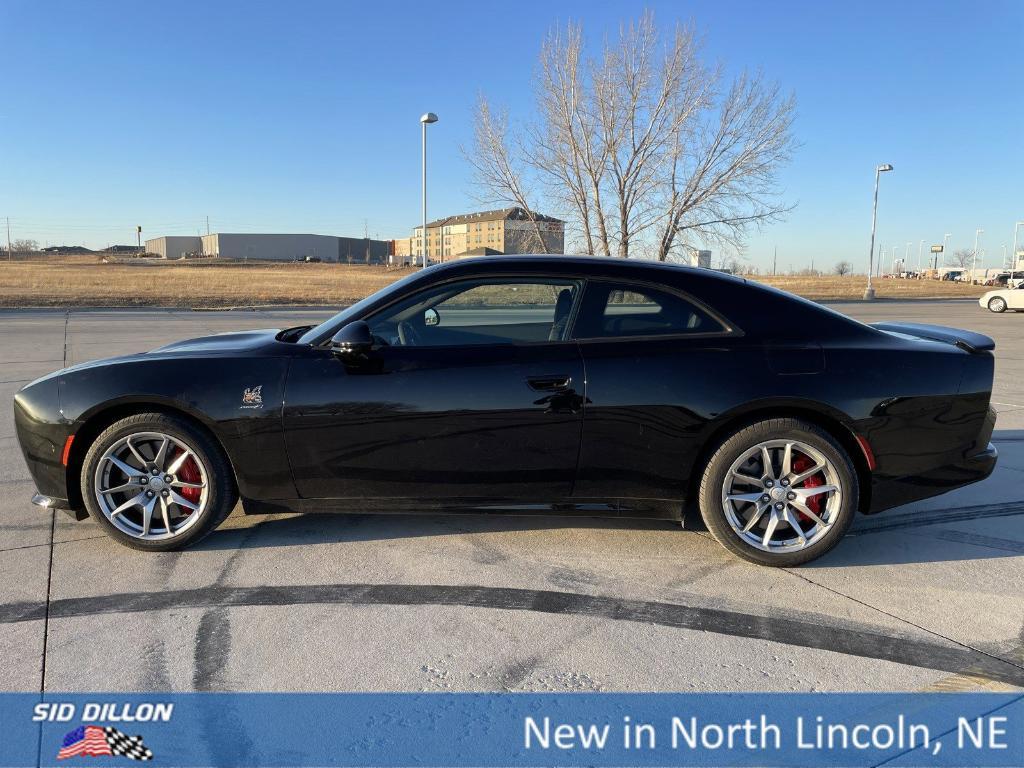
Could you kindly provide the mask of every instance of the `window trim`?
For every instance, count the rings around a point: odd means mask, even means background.
[[[672,286],[650,281],[604,277],[586,278],[586,284],[574,308],[570,319],[568,339],[577,343],[586,344],[631,341],[672,340],[722,338],[746,336],[744,332],[720,313],[687,292]],[[668,294],[687,302],[703,312],[721,325],[724,330],[693,333],[678,332],[659,334],[644,334],[590,337],[576,337],[576,327],[579,314],[586,291],[591,283],[641,287]]]
[[[466,349],[501,346],[528,347],[543,345],[553,345],[575,343],[571,333],[579,307],[586,289],[588,278],[575,274],[570,275],[542,273],[496,273],[492,275],[471,277],[462,276],[434,283],[410,295],[406,294],[353,320],[368,322],[375,316],[408,299],[443,286],[466,282],[479,282],[493,279],[500,282],[517,282],[528,283],[534,280],[542,282],[549,281],[572,283],[578,287],[563,338],[559,340],[521,341],[512,340],[490,344],[416,345],[415,349]]]

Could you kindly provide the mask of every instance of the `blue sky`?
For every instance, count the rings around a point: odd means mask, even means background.
[[[540,40],[552,25],[580,19],[593,46],[649,6],[663,26],[692,19],[706,37],[706,54],[732,71],[758,68],[798,97],[797,137],[802,145],[780,179],[796,209],[788,219],[751,238],[746,255],[763,269],[777,246],[780,270],[849,259],[862,271],[867,258],[874,165],[883,161],[896,166],[882,181],[878,241],[903,255],[907,242],[931,244],[952,232],[951,248],[971,247],[979,226],[987,264],[995,267],[1024,213],[1024,6],[1016,0],[985,2],[481,2],[60,2],[0,0],[0,32],[7,46],[0,55],[0,217],[11,216],[13,237],[96,246],[133,241],[136,223],[149,235],[197,233],[209,215],[212,231],[289,231],[355,235],[404,237],[419,219],[419,114],[430,109],[442,118],[430,133],[431,217],[478,208],[460,146],[471,143],[473,106],[480,90],[521,118],[530,115],[532,79]]]

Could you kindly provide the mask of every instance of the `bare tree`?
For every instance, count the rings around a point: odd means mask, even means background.
[[[536,209],[530,205],[531,193],[525,182],[523,163],[510,147],[507,113],[494,114],[485,98],[481,96],[477,104],[478,116],[475,128],[475,153],[466,155],[474,170],[477,184],[485,193],[484,200],[492,203],[513,205],[523,209],[532,225],[530,232],[535,248],[544,253],[549,251],[543,235],[543,229],[537,217]]]
[[[960,269],[967,269],[972,262],[974,255],[973,249],[959,249],[949,255],[947,259],[947,266],[956,267]]]
[[[582,28],[578,25],[569,24],[564,37],[556,30],[544,41],[540,56],[540,75],[535,97],[540,120],[527,128],[531,148],[520,147],[527,162],[543,181],[554,203],[562,210],[571,210],[581,229],[584,247],[588,253],[598,253],[597,245],[604,255],[610,255],[608,228],[602,204],[602,195],[608,155],[607,145],[597,140],[596,120],[587,101],[582,72]]]
[[[751,229],[782,218],[792,208],[781,201],[775,181],[778,170],[790,159],[794,144],[791,132],[795,102],[794,96],[782,97],[777,86],[744,74],[734,82],[717,108],[717,114],[707,110],[689,140],[681,140],[673,151],[670,181],[669,212],[664,224],[658,258],[665,261],[676,239],[694,239],[740,249]]]
[[[790,209],[780,199],[776,183],[777,170],[791,157],[794,101],[758,76],[743,75],[723,86],[721,70],[707,67],[700,58],[700,44],[693,27],[677,26],[665,40],[649,11],[621,28],[617,37],[605,43],[598,57],[586,55],[580,24],[551,32],[542,46],[535,90],[536,116],[512,134],[504,113],[494,114],[484,96],[480,98],[474,147],[463,152],[475,170],[474,180],[484,199],[511,203],[532,212],[541,204],[551,206],[578,228],[587,252],[626,257],[646,249],[661,261],[698,243],[716,243],[739,252],[750,230],[781,217]]]
[[[842,277],[852,272],[852,265],[849,261],[841,260],[835,266],[833,270],[835,274]]]
[[[11,244],[11,250],[16,253],[21,252],[21,253],[38,251],[39,245],[36,240],[28,239],[14,239]]]

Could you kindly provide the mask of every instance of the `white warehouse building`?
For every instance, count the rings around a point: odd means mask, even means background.
[[[335,261],[338,256],[338,238],[334,236],[303,234],[248,234],[218,233],[202,236],[202,251],[204,255],[229,259],[248,260],[277,260],[292,261],[309,257],[327,261]]]
[[[201,253],[203,248],[201,238],[197,236],[166,236],[145,240],[145,252],[155,254],[166,259],[178,259],[188,254],[196,254]]]
[[[391,251],[391,242],[366,238],[353,238],[328,235],[299,234],[214,233],[201,236],[169,236],[146,240],[146,252],[170,259],[177,259],[187,255],[196,255],[236,260],[262,260],[289,261],[316,259],[325,262],[385,264]]]

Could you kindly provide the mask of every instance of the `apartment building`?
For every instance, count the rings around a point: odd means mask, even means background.
[[[525,209],[517,207],[496,210],[456,215],[427,223],[427,252],[429,260],[434,262],[494,253],[499,254],[564,253],[564,220],[535,213],[536,226]],[[413,261],[420,262],[422,250],[422,226],[417,226],[410,240],[410,250]]]

